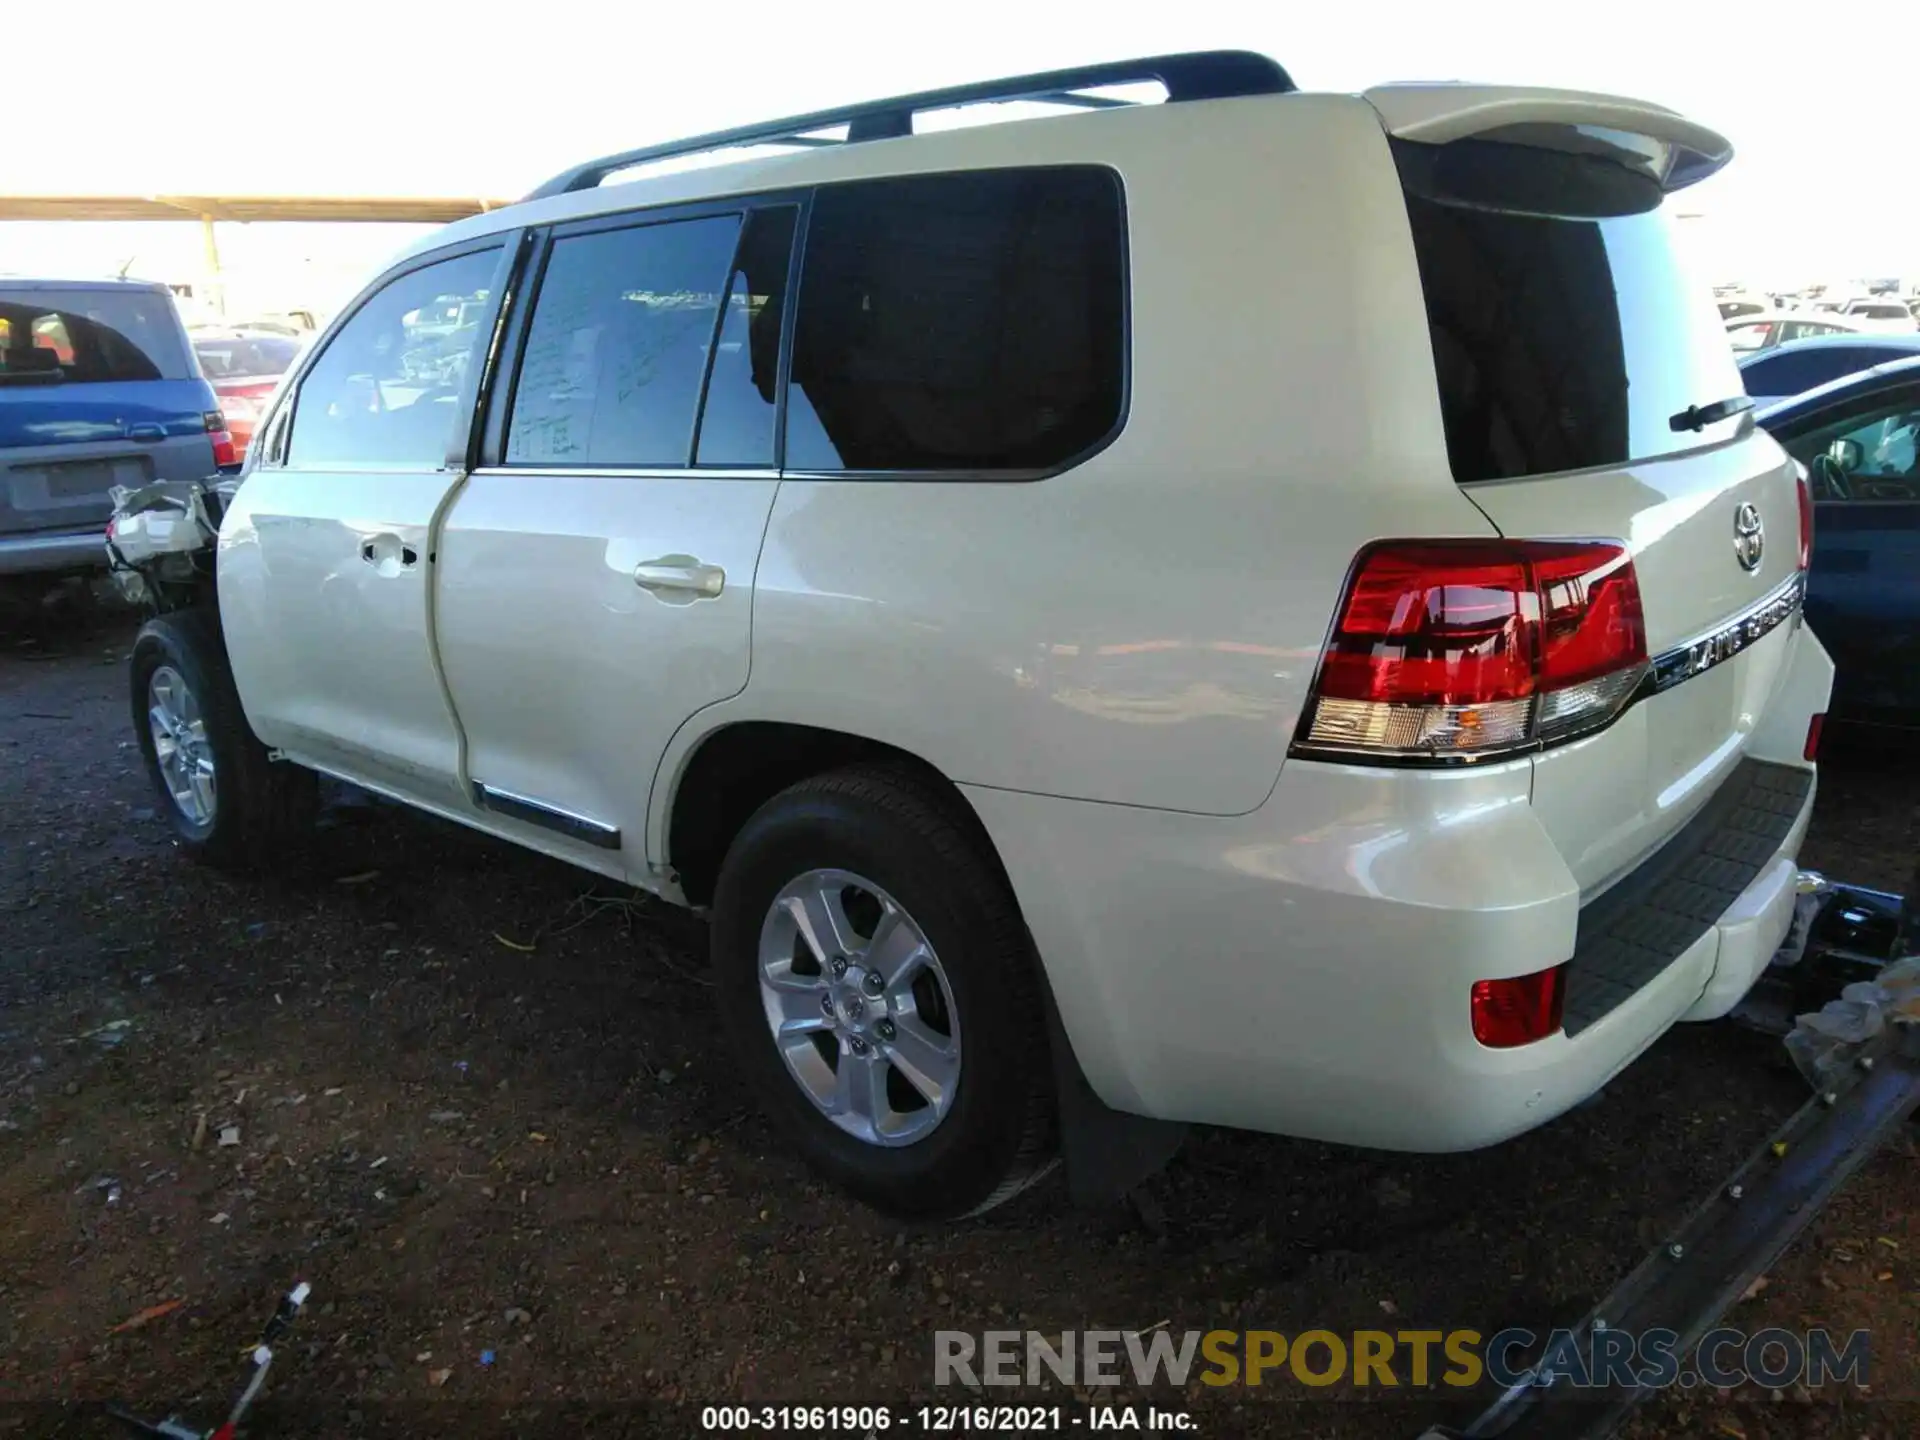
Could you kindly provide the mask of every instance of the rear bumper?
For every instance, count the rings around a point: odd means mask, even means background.
[[[1765,955],[1738,958],[1724,980],[1716,959],[1714,989],[1723,990],[1738,976],[1738,988],[1718,1014],[1736,1003],[1774,950],[1790,919],[1796,869],[1792,860],[1810,814],[1815,780],[1811,768],[1744,759],[1679,833],[1622,880],[1582,910],[1575,951],[1568,966],[1564,1026],[1570,1037],[1599,1021],[1660,974],[1715,926],[1730,926],[1757,942],[1773,931]]]
[[[1749,766],[1790,783],[1787,801],[1710,897],[1696,894],[1690,932],[1665,931],[1659,961],[1564,1032],[1516,1049],[1486,1049],[1472,1035],[1469,1002],[1473,982],[1532,973],[1575,958],[1596,917],[1532,802],[1528,762],[1442,772],[1412,772],[1290,761],[1261,809],[1235,819],[1172,813],[965,787],[1010,873],[1082,1071],[1106,1104],[1131,1113],[1407,1151],[1456,1151],[1488,1145],[1537,1126],[1593,1094],[1679,1020],[1724,1014],[1750,986],[1789,928],[1796,854],[1813,807],[1812,767],[1773,743],[1774,731],[1804,737],[1807,717],[1768,715],[1720,789]],[[1804,634],[1806,695],[1785,684],[1776,698],[1790,707],[1823,702],[1826,656]],[[1697,878],[1677,870],[1663,878],[1683,887]],[[1687,858],[1670,846],[1647,863]]]
[[[0,535],[0,575],[62,573],[105,568],[107,564],[103,527],[91,527],[87,529]]]

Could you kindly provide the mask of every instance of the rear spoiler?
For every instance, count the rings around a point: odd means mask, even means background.
[[[1433,146],[1473,137],[1609,157],[1657,180],[1667,193],[1685,188],[1719,171],[1733,156],[1728,139],[1663,107],[1615,96],[1576,91],[1454,83],[1409,83],[1378,86],[1363,92],[1391,136]]]

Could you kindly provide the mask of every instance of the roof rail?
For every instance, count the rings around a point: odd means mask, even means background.
[[[1122,106],[1128,102],[1078,93],[1092,88],[1158,81],[1166,88],[1168,102],[1288,93],[1297,88],[1283,68],[1270,58],[1248,51],[1208,51],[1148,57],[994,80],[872,101],[731,129],[614,154],[577,166],[538,187],[524,198],[531,200],[594,188],[614,172],[661,160],[750,145],[821,146],[911,135],[916,113],[973,104],[1024,100],[1089,108]],[[809,132],[840,125],[848,126],[845,142],[824,139]]]

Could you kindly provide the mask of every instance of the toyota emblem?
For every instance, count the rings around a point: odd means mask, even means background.
[[[1734,546],[1736,555],[1743,569],[1751,573],[1759,568],[1764,552],[1764,526],[1757,507],[1750,502],[1743,502],[1736,509],[1734,524]]]

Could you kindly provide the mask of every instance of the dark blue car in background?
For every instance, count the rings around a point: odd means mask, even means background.
[[[1920,355],[1920,332],[1912,333],[1857,333],[1811,337],[1739,356],[1738,362],[1745,392],[1761,407],[1794,397],[1835,380],[1912,355]]]
[[[205,479],[236,458],[213,391],[201,371],[170,291],[145,282],[21,280],[0,277],[0,585],[33,588],[67,575],[105,566],[104,529],[111,512],[109,489],[154,481]]]
[[[1762,410],[1758,421],[1808,471],[1815,507],[1814,541],[1806,611],[1809,623],[1835,661],[1837,672],[1830,711],[1833,718],[1894,725],[1920,725],[1920,358],[1908,358],[1851,375]]]

